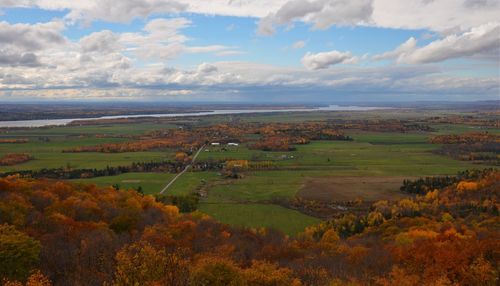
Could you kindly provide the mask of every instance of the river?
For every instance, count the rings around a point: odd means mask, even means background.
[[[62,126],[75,121],[84,121],[104,119],[136,118],[143,117],[184,117],[197,116],[218,115],[239,114],[262,113],[289,112],[301,112],[324,111],[366,111],[384,109],[390,109],[387,107],[371,107],[349,106],[330,105],[326,107],[308,108],[284,109],[234,109],[216,110],[199,112],[185,113],[153,114],[125,115],[109,116],[105,116],[93,118],[78,118],[56,119],[27,120],[13,121],[0,121],[0,128],[11,127],[32,127],[55,126]]]

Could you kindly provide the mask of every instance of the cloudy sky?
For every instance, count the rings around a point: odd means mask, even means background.
[[[0,101],[31,100],[151,100],[174,101],[303,101],[354,101],[475,100],[500,99],[500,0],[202,0],[0,0]]]

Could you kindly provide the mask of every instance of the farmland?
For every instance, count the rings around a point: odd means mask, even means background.
[[[228,178],[222,169],[199,169],[187,171],[168,191],[166,195],[185,196],[195,193],[202,193],[197,211],[205,213],[224,223],[247,227],[273,227],[293,236],[308,226],[316,222],[318,218],[283,206],[283,202],[296,197],[327,202],[360,200],[371,202],[382,199],[391,200],[407,196],[399,192],[399,187],[404,179],[424,176],[451,175],[463,170],[495,166],[494,162],[477,163],[458,160],[435,152],[441,145],[428,143],[431,136],[446,134],[460,134],[479,129],[495,134],[499,134],[499,129],[493,126],[468,125],[461,122],[456,124],[430,123],[426,121],[429,116],[446,115],[437,111],[428,112],[423,116],[417,112],[406,111],[399,113],[391,110],[374,112],[322,112],[287,114],[268,114],[229,116],[208,116],[203,118],[163,119],[141,120],[135,123],[109,122],[85,125],[4,130],[0,135],[7,143],[0,143],[0,157],[10,153],[30,153],[32,160],[12,166],[0,166],[0,172],[9,172],[58,168],[62,170],[103,169],[110,167],[128,166],[135,163],[174,161],[181,147],[164,147],[137,151],[113,152],[64,152],[77,148],[127,143],[160,132],[178,132],[179,128],[209,128],[216,124],[227,124],[231,126],[233,119],[250,124],[280,124],[277,128],[304,122],[340,122],[345,126],[348,119],[357,124],[364,118],[376,121],[391,120],[412,120],[418,124],[428,124],[430,131],[410,131],[404,132],[363,130],[371,128],[345,128],[344,133],[352,140],[313,140],[305,144],[296,144],[291,151],[267,151],[251,148],[252,144],[268,134],[244,134],[242,143],[237,146],[206,146],[197,159],[198,164],[236,160],[268,164],[265,168],[251,168],[237,171],[237,178]],[[156,195],[176,174],[171,172],[139,172],[133,171],[117,175],[71,179],[76,183],[92,183],[102,187],[113,186],[122,189],[140,189],[145,195]],[[9,143],[8,139],[23,139],[27,143]]]

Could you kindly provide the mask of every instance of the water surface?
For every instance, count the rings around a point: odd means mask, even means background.
[[[183,117],[198,116],[217,115],[240,114],[263,113],[288,112],[301,112],[324,111],[366,111],[384,109],[389,109],[386,107],[370,107],[331,105],[327,107],[304,108],[286,109],[230,109],[206,111],[199,112],[183,113],[152,114],[105,116],[92,118],[78,118],[56,119],[27,120],[13,121],[0,121],[0,128],[7,127],[32,127],[55,126],[62,126],[75,121],[86,121],[104,119],[138,118],[141,117]]]

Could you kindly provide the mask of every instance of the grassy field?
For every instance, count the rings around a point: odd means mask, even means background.
[[[74,180],[75,182],[90,183],[105,187],[117,184],[124,189],[136,189],[141,186],[145,194],[157,194],[176,174],[164,173],[127,173],[122,175]],[[204,181],[210,181],[218,176],[212,172],[187,172],[170,188],[168,194],[177,195],[186,195],[191,193],[196,189],[204,185]]]
[[[29,137],[49,136],[50,137],[60,136],[64,137],[68,136],[87,135],[94,135],[98,134],[109,135],[139,135],[149,131],[155,130],[175,128],[176,125],[171,124],[151,123],[139,123],[135,124],[104,124],[80,126],[62,126],[39,128],[31,128],[27,129],[11,130],[6,134],[0,134],[2,136]]]
[[[291,174],[287,171],[260,171],[258,172],[249,172],[244,175],[246,177],[239,179],[225,180],[222,184],[217,184],[210,189],[208,201],[213,203],[218,202],[223,202],[227,203],[234,202],[266,202],[274,198],[281,197],[293,197],[300,187],[300,183],[303,178],[301,175],[297,176],[299,172]]]
[[[204,203],[200,205],[200,211],[209,214],[217,220],[229,224],[239,226],[256,228],[265,227],[269,227],[280,230],[289,235],[295,235],[305,229],[305,227],[318,223],[320,220],[303,214],[297,211],[284,208],[280,206],[268,204],[242,204]]]
[[[136,189],[140,186],[143,190],[145,194],[154,194],[158,192],[167,182],[173,178],[175,174],[163,173],[128,173],[115,176],[101,177],[86,179],[82,179],[74,180],[74,182],[86,183],[95,184],[99,186],[106,187],[111,186],[117,184],[123,189]]]
[[[472,132],[487,132],[495,134],[500,134],[500,129],[496,128],[487,128],[483,127],[466,125],[458,124],[437,124],[431,126],[436,129],[437,129],[437,131],[433,133],[440,135],[445,134],[458,134]]]
[[[115,153],[96,153],[92,152],[80,153],[62,153],[63,150],[81,146],[90,146],[100,144],[122,142],[126,140],[122,138],[66,137],[52,136],[49,142],[40,141],[37,139],[31,139],[29,143],[15,144],[0,144],[0,156],[10,153],[30,153],[34,158],[34,160],[21,164],[13,166],[0,166],[0,172],[14,171],[19,170],[35,170],[45,168],[56,168],[70,166],[73,168],[95,168],[100,169],[109,166],[129,165],[133,162],[140,162],[159,161],[173,158],[174,150],[153,151],[141,152]]]

